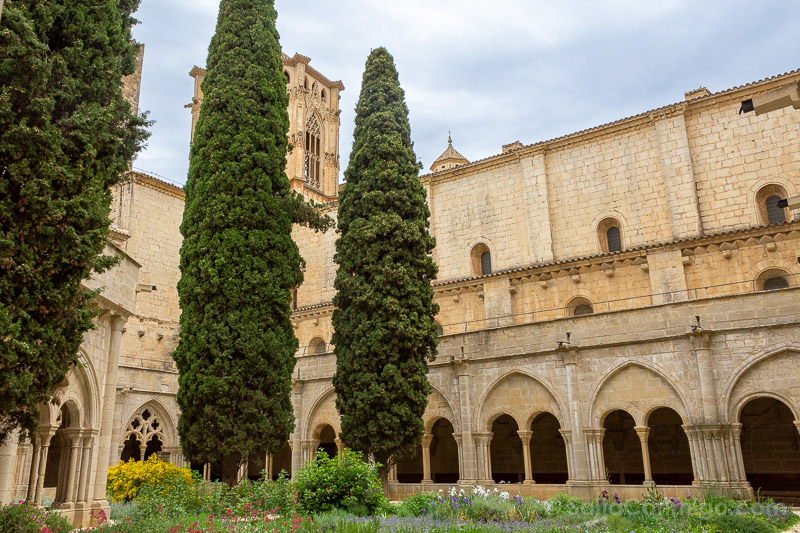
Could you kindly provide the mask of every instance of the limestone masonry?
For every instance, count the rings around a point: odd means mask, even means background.
[[[737,113],[741,100],[800,81],[800,70],[713,94],[703,88],[687,93],[684,101],[570,135],[530,145],[513,142],[488,159],[470,162],[450,143],[421,181],[427,190],[439,277],[434,284],[441,335],[438,358],[429,365],[433,391],[425,418],[426,433],[417,456],[399,463],[390,475],[392,497],[461,484],[515,483],[510,491],[544,497],[560,491],[590,498],[605,487],[623,497],[639,497],[654,482],[665,495],[684,496],[711,482],[744,497],[756,489],[779,499],[800,498],[800,219],[776,201],[800,193],[800,113],[790,108],[758,116]],[[177,431],[177,373],[171,356],[179,337],[177,289],[183,190],[153,177],[132,171],[112,192],[113,252],[124,258],[119,267],[88,283],[107,287],[97,304],[105,310],[81,347],[82,367],[73,369],[55,404],[43,407],[42,427],[33,442],[10,442],[0,449],[0,500],[55,498],[54,505],[86,523],[90,509],[103,509],[107,466],[153,454],[184,465]],[[295,471],[321,447],[333,455],[341,446],[331,378],[336,367],[331,338],[335,230],[321,234],[298,227],[293,234],[307,263],[305,283],[296,290],[293,320],[300,343],[292,395],[296,416],[296,429],[280,453],[252,457],[242,476]],[[309,57],[283,55],[291,123],[287,174],[294,189],[322,204],[335,218],[339,187],[339,94],[345,87],[311,68]],[[201,109],[203,69],[194,67],[193,126]],[[141,70],[126,82],[137,96]],[[215,465],[193,465],[213,479]]]

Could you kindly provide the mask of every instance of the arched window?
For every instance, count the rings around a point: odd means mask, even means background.
[[[762,290],[764,291],[782,289],[790,287],[789,274],[785,270],[779,269],[771,269],[761,273],[756,281],[756,290]]]
[[[790,219],[791,215],[787,209],[776,206],[780,200],[788,197],[787,191],[781,185],[771,184],[763,187],[757,192],[756,197],[757,208],[759,215],[760,222],[765,225],[783,223]]]
[[[601,252],[608,253],[618,252],[623,249],[621,227],[621,225],[617,219],[609,217],[602,220],[598,225],[597,229]]]
[[[608,252],[617,252],[622,250],[620,229],[616,226],[612,226],[606,232],[608,247]]]
[[[323,103],[327,103],[327,91],[324,89],[322,89],[321,94],[321,99]]]
[[[479,243],[472,248],[471,254],[472,272],[474,276],[482,276],[492,274],[492,260],[490,251],[487,245],[483,243]]]
[[[321,170],[321,132],[319,120],[316,114],[312,113],[306,125],[305,144],[305,165],[304,172],[307,184],[316,188],[320,188]]]
[[[298,307],[298,290],[294,288],[291,292],[292,300],[292,310],[296,310]]]
[[[576,297],[570,301],[567,307],[567,316],[580,316],[593,314],[594,312],[592,304],[587,298],[581,297]]]
[[[443,334],[443,326],[437,322],[436,323],[436,330],[437,336],[440,336],[440,338]]]
[[[121,460],[126,461],[132,458],[136,460],[146,460],[151,454],[160,452],[163,444],[165,441],[162,425],[151,408],[146,406],[141,408],[132,418],[127,427],[125,435],[125,445],[122,452]]]
[[[481,266],[481,275],[487,275],[492,273],[491,255],[489,251],[486,251],[481,254],[480,258]]]
[[[291,83],[291,81],[290,74],[287,72],[289,71],[284,71],[284,77],[285,75],[287,85]]]
[[[327,344],[321,337],[316,337],[310,341],[309,352],[313,354],[323,354],[327,352]]]

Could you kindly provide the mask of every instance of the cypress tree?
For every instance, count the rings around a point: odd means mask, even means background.
[[[138,6],[138,0],[6,0],[0,28],[0,442],[15,428],[29,434],[38,424],[39,408],[77,360],[78,348],[96,313],[89,305],[98,292],[81,289],[81,281],[114,265],[113,259],[101,255],[109,233],[110,187],[118,181],[146,137],[146,119],[131,114],[131,106],[122,95],[122,77],[133,73],[138,46],[131,38],[132,14]]]
[[[237,471],[248,455],[267,449],[276,453],[292,431],[294,419],[290,398],[291,380],[298,345],[290,318],[291,289],[302,283],[302,259],[291,235],[293,221],[324,229],[330,224],[291,190],[285,172],[289,123],[287,94],[272,0],[221,0],[215,36],[210,44],[203,87],[204,100],[196,127],[185,197],[180,265],[182,275],[178,287],[181,309],[181,340],[173,355],[180,373],[177,399],[181,410],[178,428],[184,453],[191,461],[221,463],[223,481],[235,484]]]
[[[335,287],[333,322],[337,367],[333,382],[337,394],[336,405],[341,416],[343,441],[351,448],[363,451],[384,465],[383,479],[390,464],[417,451],[424,430],[422,420],[430,389],[427,379],[427,360],[436,356],[437,337],[434,317],[438,310],[431,285],[438,269],[429,255],[436,244],[429,231],[430,213],[418,175],[420,167],[413,150],[407,109],[392,56],[383,47],[372,51],[367,60],[355,120],[354,141],[349,165],[345,173],[346,184],[340,196],[335,260],[338,265]]]

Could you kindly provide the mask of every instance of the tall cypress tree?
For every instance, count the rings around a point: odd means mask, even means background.
[[[354,141],[349,165],[345,173],[346,184],[340,196],[335,260],[338,265],[335,287],[333,322],[337,368],[333,381],[337,395],[336,404],[342,419],[342,439],[351,448],[364,451],[386,467],[401,458],[415,454],[423,433],[422,418],[430,389],[427,379],[427,360],[436,356],[437,337],[434,317],[438,310],[430,283],[438,271],[429,254],[436,244],[429,231],[430,213],[418,175],[420,169],[412,145],[406,104],[392,57],[384,47],[372,51],[367,60],[355,120]]]
[[[81,281],[112,266],[113,259],[101,256],[109,231],[110,187],[119,181],[130,160],[146,138],[146,119],[131,114],[131,106],[122,95],[122,77],[133,73],[138,46],[131,38],[132,14],[138,6],[138,0],[6,0],[0,28],[0,442],[16,427],[30,433],[38,424],[39,406],[44,403],[75,361],[83,335],[91,326],[95,312],[89,305],[98,292],[82,290]]]
[[[204,100],[196,128],[185,195],[180,266],[182,275],[178,285],[181,309],[181,338],[174,355],[180,375],[177,399],[181,412],[178,427],[184,454],[192,461],[221,463],[223,481],[234,484],[239,467],[249,454],[266,450],[277,452],[292,431],[294,419],[290,398],[291,378],[298,344],[290,318],[290,290],[302,282],[302,259],[291,235],[293,221],[324,229],[330,223],[290,190],[285,171],[289,123],[287,94],[272,0],[221,0],[215,36],[210,44],[203,87]]]

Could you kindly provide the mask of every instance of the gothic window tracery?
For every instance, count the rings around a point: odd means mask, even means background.
[[[145,406],[136,413],[129,423],[125,435],[125,442],[121,457],[122,462],[130,459],[139,460],[145,460],[153,453],[157,453],[161,451],[162,446],[165,441],[162,425],[158,418],[150,407]]]
[[[304,173],[307,184],[316,188],[320,188],[321,172],[321,130],[318,116],[312,113],[306,125],[305,142],[305,154]]]

